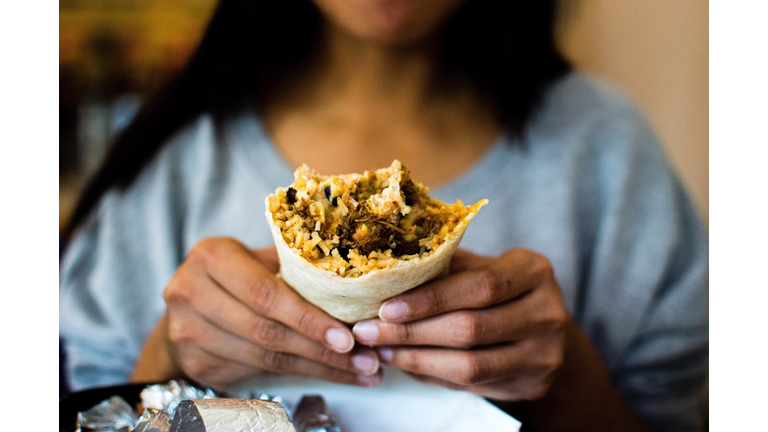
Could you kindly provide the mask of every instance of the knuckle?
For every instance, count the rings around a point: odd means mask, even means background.
[[[459,372],[458,379],[459,383],[465,385],[472,385],[480,383],[488,379],[489,373],[487,366],[476,356],[468,356],[463,363],[461,371]]]
[[[297,311],[295,311],[295,323],[297,330],[301,333],[306,335],[311,333],[318,327],[315,323],[314,316],[311,309],[307,307],[299,307]]]
[[[221,237],[208,237],[201,240],[191,248],[188,253],[185,261],[192,263],[203,264],[203,265],[225,258],[225,254],[237,243],[233,239]]]
[[[338,364],[338,354],[332,350],[324,347],[320,349],[318,357],[318,361],[326,364],[333,365]]]
[[[258,343],[267,348],[273,349],[281,345],[285,338],[285,329],[279,324],[273,321],[265,320],[262,322],[258,322],[255,326],[255,332]]]
[[[549,259],[543,255],[537,253],[533,253],[533,261],[532,266],[534,273],[538,276],[540,281],[545,282],[554,281],[555,279],[554,269]]]
[[[412,327],[410,323],[406,323],[402,324],[398,324],[394,325],[395,330],[397,337],[397,341],[400,343],[410,343],[414,342],[415,335]]]
[[[501,293],[498,275],[494,272],[488,269],[483,269],[478,271],[478,295],[482,302],[487,305],[498,303],[500,301]],[[506,280],[507,284],[511,284],[511,280]]]
[[[190,262],[206,262],[215,257],[215,253],[217,249],[218,240],[213,238],[204,238],[192,247],[187,254],[186,260]]]
[[[166,304],[190,304],[192,297],[190,287],[190,283],[186,277],[179,271],[170,281],[163,292],[163,298]]]
[[[551,314],[551,315],[547,321],[547,327],[554,335],[558,337],[563,336],[565,332],[565,328],[567,324],[568,316],[566,312],[563,308],[556,308]]]
[[[426,292],[428,298],[428,302],[429,308],[431,313],[438,313],[444,311],[446,306],[446,302],[437,286],[433,284]]]
[[[460,348],[470,348],[476,345],[478,345],[482,338],[484,333],[483,322],[475,315],[467,312],[463,312],[458,314],[456,318],[455,327],[457,334],[458,343]]]
[[[271,309],[274,305],[277,299],[279,293],[278,288],[273,281],[265,278],[254,282],[247,288],[248,302],[258,311],[263,311]]]
[[[563,305],[558,303],[549,303],[540,310],[534,319],[537,326],[545,337],[551,340],[560,341],[564,339],[566,328],[570,319],[568,314]]]
[[[166,287],[163,292],[163,298],[166,304],[172,304],[178,302],[181,298],[181,290],[177,281],[178,275],[170,281]]]
[[[292,357],[288,354],[276,351],[265,351],[262,361],[263,361],[265,368],[274,372],[284,372],[288,370],[290,366]]]
[[[397,354],[395,358],[396,362],[392,362],[403,369],[414,373],[418,373],[422,372],[422,357],[417,350],[403,349],[405,350],[398,350]]]
[[[168,339],[175,345],[183,345],[188,344],[196,339],[196,332],[194,326],[184,320],[173,319],[169,319],[168,326]]]

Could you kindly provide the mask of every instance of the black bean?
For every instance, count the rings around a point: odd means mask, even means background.
[[[331,187],[332,186],[328,185],[324,188],[325,197],[326,195],[327,200],[331,202],[331,203],[334,207],[338,205],[338,197],[332,197],[331,192]]]
[[[297,190],[291,187],[289,187],[286,193],[286,201],[290,204],[294,204],[296,201],[296,196]]]
[[[340,255],[344,260],[348,261],[348,256],[350,249],[349,247],[345,247],[341,246],[342,247],[338,247],[337,249]]]
[[[324,188],[325,197],[326,195],[327,200],[331,201],[331,187],[332,186],[328,185]]]

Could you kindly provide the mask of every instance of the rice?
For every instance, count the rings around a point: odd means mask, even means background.
[[[428,188],[411,180],[409,173],[396,159],[390,167],[364,173],[338,176],[322,176],[305,165],[296,170],[294,183],[289,188],[279,188],[268,199],[268,209],[286,244],[297,253],[318,268],[349,278],[355,278],[374,271],[393,268],[402,262],[431,256],[457,228],[461,222],[473,210],[459,201],[453,204],[446,204],[428,196]]]

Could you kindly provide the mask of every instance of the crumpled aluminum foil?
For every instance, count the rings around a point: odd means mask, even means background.
[[[125,400],[118,396],[114,396],[101,402],[89,410],[78,413],[78,419],[76,432],[82,432],[82,428],[103,432],[169,432],[176,409],[181,401],[191,399],[212,399],[229,396],[224,394],[218,394],[210,389],[202,390],[182,380],[172,380],[165,384],[148,385],[141,392],[140,397],[145,410],[144,414],[139,418],[134,410]],[[252,391],[247,394],[238,396],[248,399],[257,399],[278,402],[284,407],[290,420],[294,422],[294,412],[282,397],[270,395],[259,391]],[[342,432],[332,421],[326,424],[313,424],[311,429],[299,430],[299,432]],[[323,404],[323,412],[317,413],[325,417]]]
[[[84,428],[88,428],[92,430],[105,432],[110,431],[128,432],[132,431],[138,422],[138,417],[133,408],[125,400],[118,396],[114,396],[109,399],[103,401],[96,405],[92,408],[84,412],[79,412],[77,419],[76,432],[80,432]]]
[[[139,420],[137,425],[133,432],[169,432],[171,422],[169,417],[164,411],[153,408],[146,408],[145,412]]]
[[[170,419],[172,418],[178,405],[182,400],[193,399],[207,399],[220,397],[213,390],[209,389],[202,390],[195,387],[182,380],[172,380],[165,384],[150,385],[141,391],[140,397],[145,408],[153,408],[164,411]]]

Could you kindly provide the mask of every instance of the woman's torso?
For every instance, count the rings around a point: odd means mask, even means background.
[[[521,140],[501,135],[465,167],[430,191],[440,200],[473,203],[486,198],[490,200],[468,228],[460,247],[491,256],[516,247],[530,248],[550,258],[567,307],[597,347],[610,371],[617,371],[652,304],[655,287],[669,274],[653,260],[668,261],[682,235],[680,225],[671,221],[690,214],[690,205],[677,195],[679,186],[667,167],[652,134],[631,103],[608,88],[580,74],[571,74],[555,84]],[[248,110],[219,124],[206,115],[177,135],[126,192],[110,191],[72,245],[61,267],[61,335],[73,343],[75,387],[125,381],[144,341],[164,309],[162,291],[189,249],[206,236],[231,236],[254,248],[273,245],[265,215],[264,199],[278,187],[292,183],[295,162],[286,161],[261,118],[253,110]],[[635,200],[654,199],[651,206],[634,213]],[[99,376],[89,368],[94,364],[105,365]]]

